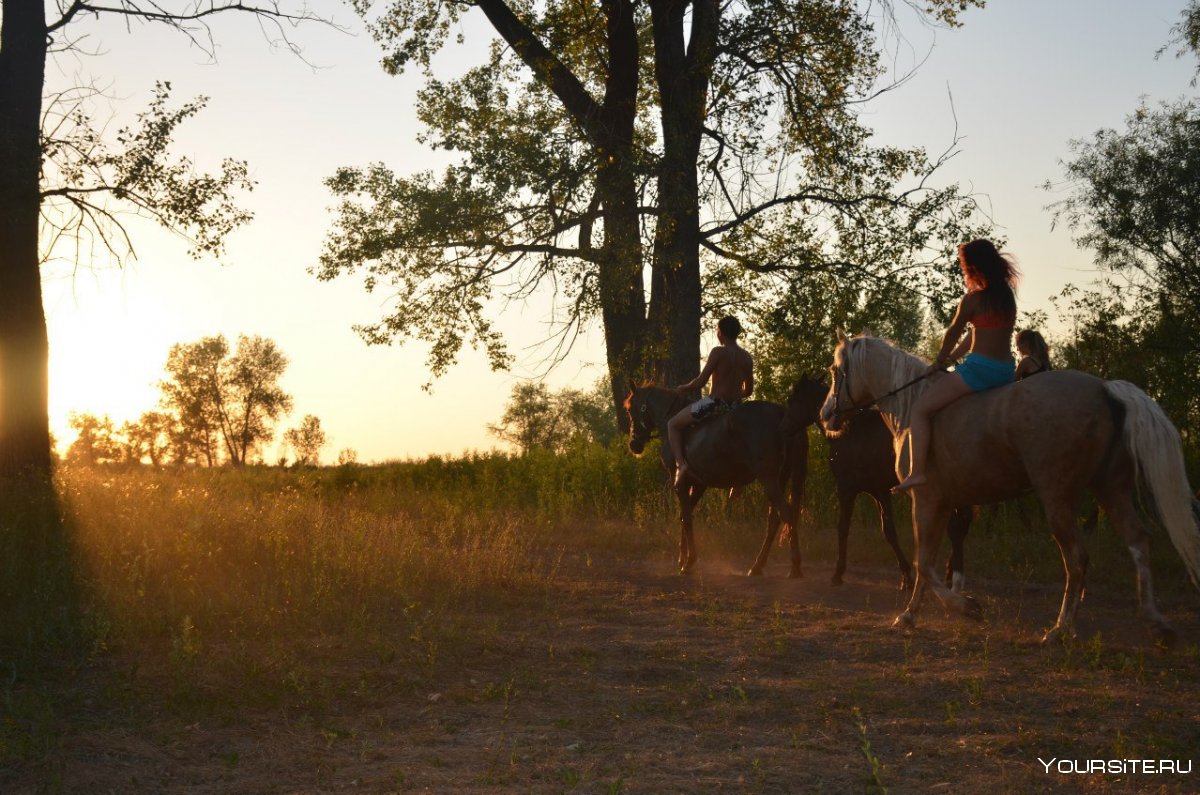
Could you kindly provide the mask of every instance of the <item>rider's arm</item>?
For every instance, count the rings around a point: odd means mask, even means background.
[[[717,369],[718,353],[719,349],[714,348],[710,353],[704,367],[699,375],[690,381],[677,387],[677,391],[690,391],[697,388],[701,388],[708,381],[712,374]]]
[[[754,386],[754,378],[752,370],[743,382],[742,387],[742,399],[748,398],[752,394]]]
[[[949,364],[957,361],[970,350],[973,340],[973,332],[968,332],[962,339],[952,352],[948,356],[946,360],[943,364]]]
[[[970,346],[970,337],[962,338],[969,319],[974,313],[974,303],[970,294],[961,300],[951,325],[947,328],[933,366],[938,369],[942,368],[968,350]]]

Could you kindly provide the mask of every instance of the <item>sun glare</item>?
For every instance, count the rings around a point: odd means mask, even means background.
[[[91,299],[83,302],[67,298],[59,301],[47,301],[47,319],[50,342],[49,373],[49,409],[51,429],[60,451],[64,451],[77,434],[70,429],[69,418],[72,412],[109,416],[117,426],[155,408],[159,397],[158,384],[170,344],[157,329],[152,313],[129,312],[124,301]]]

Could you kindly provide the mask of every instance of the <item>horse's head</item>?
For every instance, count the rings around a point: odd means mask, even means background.
[[[785,435],[791,435],[818,421],[820,409],[829,392],[829,387],[824,375],[817,377],[805,373],[794,383],[785,405],[785,414],[781,429]]]
[[[843,433],[850,415],[856,411],[873,403],[874,396],[869,393],[867,381],[855,368],[857,378],[851,375],[851,364],[860,361],[856,347],[866,344],[867,337],[848,338],[838,329],[838,343],[834,351],[834,361],[829,370],[831,381],[827,396],[820,409],[819,419],[827,435],[836,437]]]
[[[640,456],[644,451],[647,442],[652,436],[658,425],[652,405],[652,391],[646,387],[638,387],[630,380],[629,385],[630,392],[623,404],[628,413],[630,430],[629,449],[635,456]]]

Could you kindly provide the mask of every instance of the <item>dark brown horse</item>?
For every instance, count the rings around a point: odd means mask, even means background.
[[[1174,631],[1155,605],[1150,567],[1149,535],[1135,509],[1134,494],[1140,483],[1148,490],[1151,504],[1195,584],[1200,576],[1200,533],[1192,514],[1192,494],[1185,474],[1180,436],[1158,405],[1132,383],[1102,380],[1077,371],[1055,370],[1004,387],[961,398],[940,411],[933,420],[928,482],[913,489],[913,519],[916,547],[916,580],[912,597],[896,623],[912,626],[926,586],[941,600],[969,615],[980,615],[978,603],[945,587],[933,575],[932,566],[950,515],[955,508],[1007,499],[1033,488],[1041,500],[1049,526],[1060,548],[1067,579],[1058,618],[1043,640],[1070,635],[1083,592],[1088,557],[1076,534],[1075,511],[1084,491],[1091,491],[1131,552],[1137,577],[1138,601],[1142,617],[1164,642],[1173,639]],[[833,364],[834,382],[820,415],[827,432],[838,433],[848,413],[875,402],[898,442],[907,436],[912,403],[926,386],[919,378],[929,364],[881,339],[865,336],[848,339],[840,333]],[[902,392],[897,387],[912,382],[915,386]]]
[[[689,480],[674,487],[680,506],[681,533],[678,562],[682,573],[690,573],[697,559],[693,530],[693,513],[695,506],[708,488],[728,488],[747,485],[757,480],[763,487],[769,501],[767,533],[759,553],[748,574],[760,576],[781,525],[790,536],[791,566],[789,577],[801,577],[801,559],[797,535],[789,530],[794,524],[794,508],[787,502],[784,492],[789,473],[796,472],[794,483],[802,490],[807,458],[807,437],[802,433],[787,439],[780,433],[784,410],[779,404],[762,401],[748,401],[720,416],[690,427],[683,451],[687,459]],[[668,420],[690,403],[687,397],[674,390],[653,386],[636,387],[631,384],[625,404],[630,420],[629,450],[641,456],[648,440],[656,434],[665,440],[660,449],[662,463],[668,473],[673,474],[676,467],[666,440]]]
[[[841,586],[846,568],[849,528],[857,495],[865,493],[874,500],[878,508],[882,535],[895,554],[901,576],[900,589],[910,590],[913,583],[912,564],[899,545],[895,527],[891,489],[897,482],[892,434],[877,411],[865,411],[850,419],[841,435],[827,438],[829,467],[836,483],[839,508],[838,529],[838,559],[831,583]],[[820,409],[830,390],[825,380],[804,375],[794,384],[787,401],[784,427],[786,433],[801,431],[818,421]],[[956,591],[963,588],[963,543],[972,518],[971,509],[960,509],[953,514],[949,529],[954,551],[947,565],[947,581]]]

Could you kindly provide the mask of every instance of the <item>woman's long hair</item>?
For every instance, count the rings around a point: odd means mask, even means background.
[[[960,264],[968,289],[982,291],[982,306],[988,311],[1015,318],[1016,314],[1016,302],[1014,290],[1019,279],[1019,272],[1011,256],[1000,252],[989,239],[976,239],[959,246]]]
[[[1030,354],[1041,366],[1042,370],[1052,370],[1052,365],[1048,345],[1043,337],[1037,330],[1025,329],[1016,334],[1016,342],[1018,349],[1025,348],[1029,350]]]

